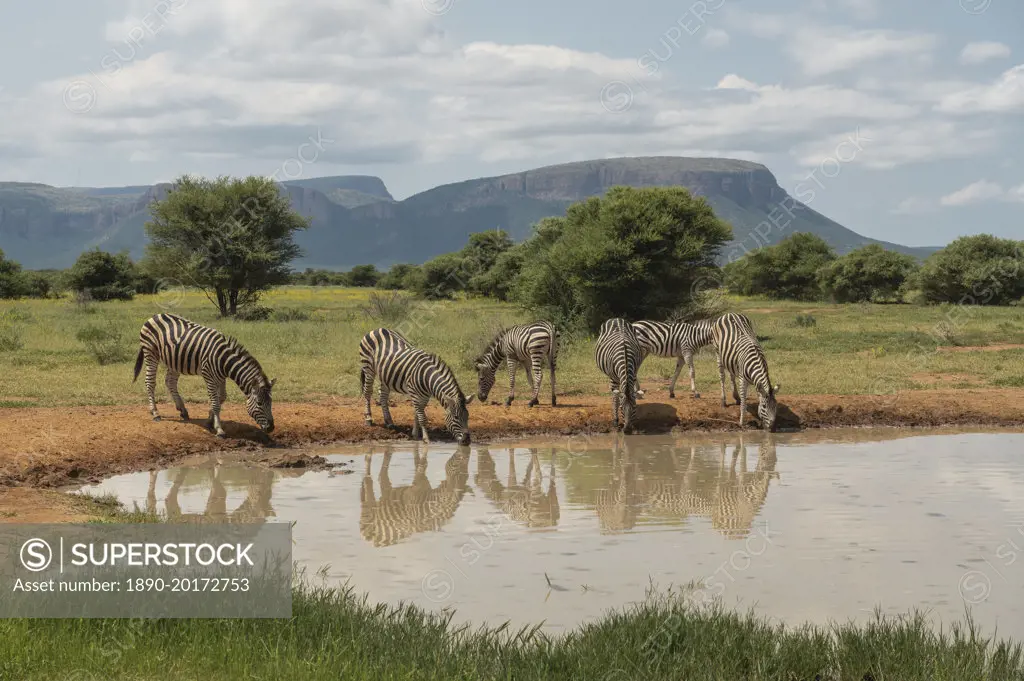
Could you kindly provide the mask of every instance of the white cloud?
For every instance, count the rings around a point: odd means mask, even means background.
[[[938,102],[937,110],[950,113],[983,113],[1006,112],[1024,109],[1024,64],[1019,64],[1002,73],[994,83],[987,85],[974,85],[946,95]]]
[[[998,42],[983,41],[981,42],[972,42],[967,44],[960,53],[960,62],[966,64],[978,64],[991,59],[1010,57],[1011,51],[1010,47],[1002,43]]]
[[[0,149],[7,160],[0,173],[25,178],[22,158],[37,158],[41,166],[68,154],[111,162],[163,160],[185,166],[191,158],[271,158],[275,169],[318,129],[332,141],[317,163],[342,165],[429,162],[467,157],[487,161],[560,157],[565,160],[640,154],[720,154],[758,160],[789,152],[803,165],[816,165],[835,151],[839,139],[859,127],[873,140],[856,161],[876,170],[941,158],[962,158],[993,148],[999,133],[948,120],[928,109],[981,86],[973,82],[872,78],[858,69],[905,55],[927,55],[935,40],[926,34],[813,26],[770,15],[755,24],[745,19],[746,32],[772,37],[794,36],[782,44],[810,76],[853,71],[857,86],[781,80],[763,85],[736,73],[712,73],[716,85],[701,91],[663,88],[661,72],[645,76],[635,60],[553,46],[487,42],[453,43],[418,0],[314,0],[298,5],[272,0],[256,5],[240,0],[192,0],[165,21],[133,56],[123,51],[96,55],[92,69],[103,83],[85,71],[43,83],[19,98],[4,90],[4,124],[0,129]],[[61,93],[75,79],[88,82],[96,106],[76,116],[64,107]],[[147,5],[140,1],[125,20],[110,22],[103,33],[115,46],[146,20]],[[726,44],[730,34],[708,26],[702,39],[710,46]],[[600,93],[614,82],[615,101],[600,102]]]
[[[789,17],[735,11],[730,14],[732,24],[738,29],[761,38],[782,40],[785,51],[800,67],[806,76],[817,77],[852,70],[862,65],[886,59],[905,60],[912,58],[921,63],[927,63],[939,41],[937,36],[920,32],[876,29],[862,30],[839,26],[827,26],[811,22],[799,15]]]
[[[902,215],[919,215],[934,212],[935,208],[935,204],[928,200],[918,197],[908,197],[900,202],[897,206],[889,211],[891,214]]]
[[[730,36],[726,31],[716,28],[711,28],[706,31],[702,38],[702,43],[713,48],[723,48],[728,46],[730,42]]]
[[[1000,199],[1005,199],[1008,195],[1001,185],[982,179],[944,196],[940,198],[940,204],[944,206],[961,206]]]

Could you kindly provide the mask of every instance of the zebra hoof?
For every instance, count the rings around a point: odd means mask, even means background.
[[[180,416],[183,421],[188,421],[189,419],[189,414],[187,410],[182,410],[184,411],[180,412]]]
[[[154,422],[158,422],[162,420],[160,416],[158,414],[157,416],[153,416],[153,420]]]
[[[224,432],[219,432],[215,434],[217,438],[223,439],[226,438],[226,433]]]
[[[553,407],[557,406],[557,402],[555,398],[552,398],[551,402],[551,406]]]
[[[670,399],[675,399],[676,396],[674,392],[670,391],[669,394]]]
[[[539,404],[539,400],[533,399],[528,402],[527,406],[528,408],[532,408],[537,405]]]
[[[513,398],[507,398],[505,401],[505,406],[507,407],[511,406],[512,402],[513,402]]]
[[[700,394],[698,393],[693,393],[692,396],[693,399],[700,399]]]

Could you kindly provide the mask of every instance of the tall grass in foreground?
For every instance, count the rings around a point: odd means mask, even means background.
[[[349,590],[302,585],[295,589],[291,620],[0,620],[0,679],[331,679],[570,679],[607,681],[727,679],[879,681],[1024,679],[1021,645],[981,638],[970,621],[947,632],[935,632],[921,613],[889,620],[880,616],[866,626],[836,625],[828,629],[806,626],[796,629],[770,624],[756,616],[725,611],[719,606],[695,607],[678,598],[652,599],[629,610],[615,611],[556,640],[532,629],[454,627],[448,617],[404,605],[372,605]]]

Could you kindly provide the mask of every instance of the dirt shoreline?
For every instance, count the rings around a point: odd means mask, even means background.
[[[350,398],[314,403],[279,403],[274,405],[276,428],[270,443],[245,413],[242,404],[228,402],[223,413],[227,438],[216,439],[197,418],[183,423],[168,403],[161,404],[163,421],[153,422],[144,405],[60,408],[0,408],[0,487],[53,488],[97,480],[105,476],[163,468],[185,457],[228,450],[252,452],[256,459],[275,454],[274,448],[408,439],[413,408],[405,400],[393,400],[392,415],[400,430],[390,431],[380,426],[380,409],[374,405],[375,426],[364,425],[360,400]],[[903,392],[895,396],[799,395],[787,397],[780,403],[779,426],[784,430],[860,426],[932,427],[951,426],[985,426],[1008,427],[1024,425],[1024,389],[962,389]],[[602,396],[563,396],[557,408],[546,404],[528,410],[525,399],[509,408],[495,404],[473,405],[470,423],[474,443],[532,435],[597,434],[611,432],[610,399]],[[638,403],[639,432],[692,431],[739,431],[736,405],[723,409],[716,395],[693,399],[688,395],[672,400],[654,391]],[[450,435],[441,430],[442,412],[435,403],[427,407],[431,441],[451,441]],[[190,404],[192,414],[205,413],[204,405]],[[748,415],[756,413],[756,401],[748,401]]]

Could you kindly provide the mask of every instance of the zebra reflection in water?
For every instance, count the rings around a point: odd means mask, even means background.
[[[411,484],[395,487],[391,483],[389,469],[394,449],[389,445],[384,447],[383,460],[378,476],[379,497],[375,497],[371,469],[373,449],[365,456],[365,472],[360,491],[360,532],[362,537],[376,547],[390,546],[420,532],[438,531],[451,520],[466,492],[471,490],[468,486],[469,448],[460,448],[445,462],[445,478],[436,488],[432,487],[426,475],[427,457],[425,451],[421,456],[419,443],[413,443],[414,476]]]
[[[649,461],[641,463],[633,458],[627,438],[618,438],[612,453],[611,478],[607,487],[596,492],[595,505],[602,533],[628,531],[636,526],[641,515],[680,522],[690,517],[708,517],[713,528],[728,539],[742,539],[749,536],[755,518],[765,503],[770,480],[780,478],[775,469],[777,462],[775,439],[770,433],[761,440],[756,468],[752,471],[748,470],[746,446],[743,436],[739,436],[733,448],[730,464],[726,466],[727,443],[722,442],[719,447],[718,467],[709,466],[707,458],[700,456],[699,447],[690,445],[688,456],[680,454],[677,448],[672,448],[670,474],[641,470]]]
[[[488,499],[511,520],[522,523],[529,528],[544,528],[557,526],[560,515],[560,511],[555,482],[555,451],[552,447],[549,452],[550,458],[548,489],[543,492],[541,465],[537,448],[529,448],[530,458],[521,483],[517,482],[515,449],[508,447],[508,471],[505,486],[498,480],[495,461],[486,447],[477,450],[477,473],[474,481]]]
[[[223,480],[223,466],[218,461],[211,466],[191,467],[181,467],[175,470],[170,489],[164,500],[165,515],[169,522],[188,523],[261,523],[276,515],[271,503],[272,491],[275,474],[273,470],[260,467],[245,469],[247,495],[244,501],[230,513],[227,509],[227,488]],[[210,486],[205,507],[202,513],[183,513],[178,497],[190,473],[204,469],[208,470]],[[155,515],[157,508],[156,485],[158,473],[152,470],[149,475],[146,505],[146,511]]]

